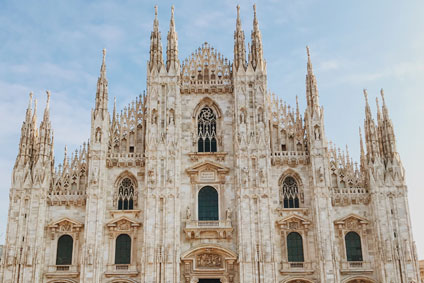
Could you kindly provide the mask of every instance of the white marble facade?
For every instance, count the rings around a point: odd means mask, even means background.
[[[162,51],[162,43],[156,15],[150,39],[150,58],[147,64],[147,91],[120,112],[108,108],[109,97],[104,54],[91,121],[91,137],[77,152],[66,155],[62,164],[55,167],[53,156],[53,134],[49,117],[49,102],[39,125],[30,101],[22,128],[18,155],[13,170],[6,241],[0,267],[0,282],[145,282],[149,283],[194,282],[293,282],[407,283],[420,281],[415,245],[412,237],[404,170],[397,151],[393,128],[382,92],[382,105],[374,122],[367,100],[359,166],[350,159],[349,153],[338,150],[328,142],[324,125],[324,111],[319,102],[318,90],[308,49],[307,56],[306,95],[307,106],[302,116],[298,106],[289,107],[267,89],[267,76],[261,34],[255,12],[251,41],[247,49],[238,10],[234,40],[234,57],[232,63],[206,42],[188,58],[180,62],[178,55],[178,42],[172,10],[170,26],[166,42],[166,57]],[[202,214],[210,202],[214,216],[208,220]],[[201,199],[207,190],[217,199]],[[118,237],[127,239],[126,245],[118,243]],[[117,260],[124,253],[128,259]]]

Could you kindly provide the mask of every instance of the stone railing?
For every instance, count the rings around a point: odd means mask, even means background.
[[[366,272],[373,272],[371,264],[371,262],[357,261],[342,261],[341,264],[341,272],[344,273],[359,272],[363,273]]]
[[[80,206],[84,206],[86,202],[86,195],[85,191],[66,191],[68,192],[59,191],[53,190],[55,191],[49,191],[49,193],[47,196],[47,203],[52,206],[71,205]]]
[[[312,262],[281,262],[281,266],[280,273],[285,274],[299,273],[308,274],[313,273],[313,266]]]
[[[354,204],[368,204],[370,200],[370,196],[368,191],[364,188],[331,188],[331,193],[332,205],[335,206],[344,206]]]
[[[308,152],[304,151],[277,151],[271,153],[271,161],[272,165],[281,165],[292,164],[290,165],[307,164],[309,161],[309,156]]]
[[[185,234],[188,239],[200,239],[204,238],[211,239],[219,239],[232,238],[232,232],[233,230],[231,220],[206,221],[190,220],[186,220],[186,226],[184,230]]]
[[[79,266],[77,265],[49,265],[48,268],[46,275],[47,278],[53,278],[57,277],[66,278],[75,278],[79,276]]]
[[[137,276],[139,272],[137,269],[136,265],[130,264],[110,264],[112,265],[107,265],[107,269],[105,273],[106,277],[121,276],[119,275],[133,277]]]
[[[198,80],[197,78],[191,79],[186,79],[188,78],[183,76],[181,86],[181,93],[183,94],[188,93],[186,94],[195,93],[227,93],[232,92],[233,87],[232,86],[232,82],[231,78],[224,78],[224,77],[216,79],[206,80]]]
[[[106,163],[108,167],[121,166],[144,166],[145,159],[145,155],[142,153],[133,153],[129,152],[121,153],[117,153],[109,152],[106,159]]]

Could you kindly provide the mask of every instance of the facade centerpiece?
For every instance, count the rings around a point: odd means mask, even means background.
[[[320,104],[317,83],[312,66],[310,52],[307,48],[306,99],[307,105],[302,116],[298,105],[290,107],[267,89],[267,69],[263,54],[262,38],[255,7],[251,43],[246,47],[238,6],[234,42],[234,55],[232,63],[209,44],[204,42],[188,59],[180,61],[178,55],[178,40],[172,8],[164,60],[156,8],[150,43],[146,92],[118,113],[115,105],[110,112],[104,49],[94,108],[91,113],[91,131],[89,141],[69,157],[66,151],[63,163],[55,168],[53,153],[53,135],[49,111],[50,92],[41,123],[37,124],[36,106],[32,107],[32,93],[21,132],[18,155],[13,169],[6,240],[0,266],[0,282],[58,282],[171,283],[183,282],[270,283],[401,283],[420,282],[415,245],[412,236],[404,171],[396,146],[395,134],[382,91],[382,108],[378,107],[377,120],[372,117],[365,89],[365,143],[360,130],[360,165],[355,164],[346,152],[338,150],[328,142],[324,125],[324,111]]]

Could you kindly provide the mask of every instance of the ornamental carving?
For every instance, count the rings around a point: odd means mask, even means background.
[[[196,256],[196,263],[197,267],[202,268],[223,268],[223,261],[222,256],[221,256],[217,254],[205,253],[203,253]]]

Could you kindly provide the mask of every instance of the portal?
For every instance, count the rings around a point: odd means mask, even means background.
[[[221,282],[220,279],[199,279],[199,281],[197,282],[202,283],[219,283]]]

